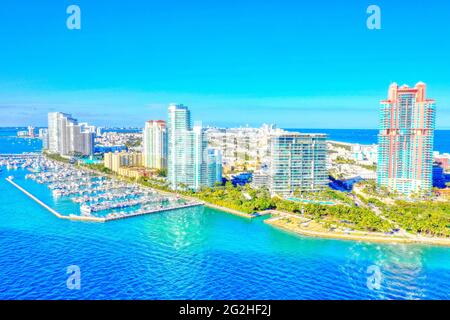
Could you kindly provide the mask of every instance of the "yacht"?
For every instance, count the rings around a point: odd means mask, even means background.
[[[91,214],[92,211],[90,207],[86,205],[82,205],[80,208],[81,215],[86,216],[92,215]]]

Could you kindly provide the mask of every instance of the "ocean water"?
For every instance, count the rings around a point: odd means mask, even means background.
[[[212,209],[199,207],[117,221],[103,224],[73,222],[58,219],[3,179],[10,174],[16,175],[18,182],[44,201],[67,214],[74,208],[66,202],[53,199],[45,186],[22,180],[19,174],[3,170],[0,177],[0,299],[450,299],[450,248],[419,245],[387,245],[303,237],[281,231],[263,223],[264,218],[249,220]],[[81,290],[67,289],[67,266],[78,265],[81,272]],[[373,266],[379,270],[379,287],[370,285],[373,274],[366,271]]]
[[[366,129],[298,129],[285,129],[289,131],[311,133],[323,133],[327,134],[330,140],[352,143],[367,144],[374,144],[378,143],[377,140],[378,130]],[[434,150],[441,152],[441,153],[450,152],[450,130],[435,130]]]
[[[19,131],[26,130],[26,128],[0,128],[0,154],[18,153],[31,152],[39,152],[42,148],[42,141],[37,138],[32,139],[28,138],[17,138],[17,132]]]

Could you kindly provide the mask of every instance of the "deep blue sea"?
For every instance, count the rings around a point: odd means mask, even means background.
[[[5,170],[0,176],[0,299],[450,299],[450,248],[415,245],[385,245],[301,237],[281,231],[263,223],[263,218],[249,220],[218,211],[200,207],[140,217],[102,224],[72,222],[58,219],[5,181],[7,175],[14,174],[17,182],[49,204],[66,213],[70,213],[71,205],[52,198],[46,187],[23,179],[20,172],[11,173]],[[67,266],[78,265],[81,272],[81,290],[67,289]],[[372,273],[366,272],[372,265],[379,270],[379,287],[371,285]],[[31,151],[18,144],[7,147],[4,141],[0,140],[1,147],[11,152]]]
[[[31,152],[39,152],[42,148],[42,141],[37,138],[32,139],[28,138],[20,138],[16,136],[18,131],[26,130],[26,128],[0,128],[0,154],[18,153]]]
[[[311,133],[323,133],[327,134],[330,140],[352,143],[367,144],[377,144],[377,138],[378,130],[368,129],[285,129],[289,131]],[[450,152],[450,130],[435,130],[434,150],[441,152],[441,153]]]

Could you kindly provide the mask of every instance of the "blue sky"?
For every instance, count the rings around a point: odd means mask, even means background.
[[[427,82],[429,96],[436,99],[438,104],[438,128],[450,128],[450,2],[437,0],[423,1],[337,0],[333,1],[233,0],[200,1],[194,0],[129,0],[125,1],[103,0],[1,0],[0,9],[0,126],[46,125],[46,112],[57,110],[69,112],[79,119],[99,125],[140,126],[146,119],[165,118],[168,104],[175,101],[190,106],[194,118],[209,124],[226,126],[239,125],[258,125],[264,122],[277,123],[280,127],[301,128],[377,128],[379,100],[384,99],[391,81],[413,85],[419,81]],[[72,4],[80,5],[82,15],[82,30],[68,30],[66,26],[66,7]],[[381,7],[382,30],[368,30],[366,26],[366,9],[371,3]]]

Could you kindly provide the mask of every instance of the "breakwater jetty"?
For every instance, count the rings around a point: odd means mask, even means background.
[[[74,220],[80,221],[99,222],[103,222],[107,221],[103,218],[93,217],[78,216],[72,215],[69,216],[63,215],[58,212],[46,204],[29,192],[20,186],[16,183],[10,178],[6,178],[6,182],[7,181],[30,198],[53,214],[57,217],[61,219]]]
[[[199,202],[198,203],[194,203],[183,205],[172,207],[153,209],[155,210],[149,210],[144,212],[140,212],[123,215],[119,216],[111,217],[107,217],[105,218],[105,222],[124,219],[145,215],[158,213],[163,212],[172,211],[180,209],[184,209],[186,208],[200,206],[204,205],[203,203]]]

